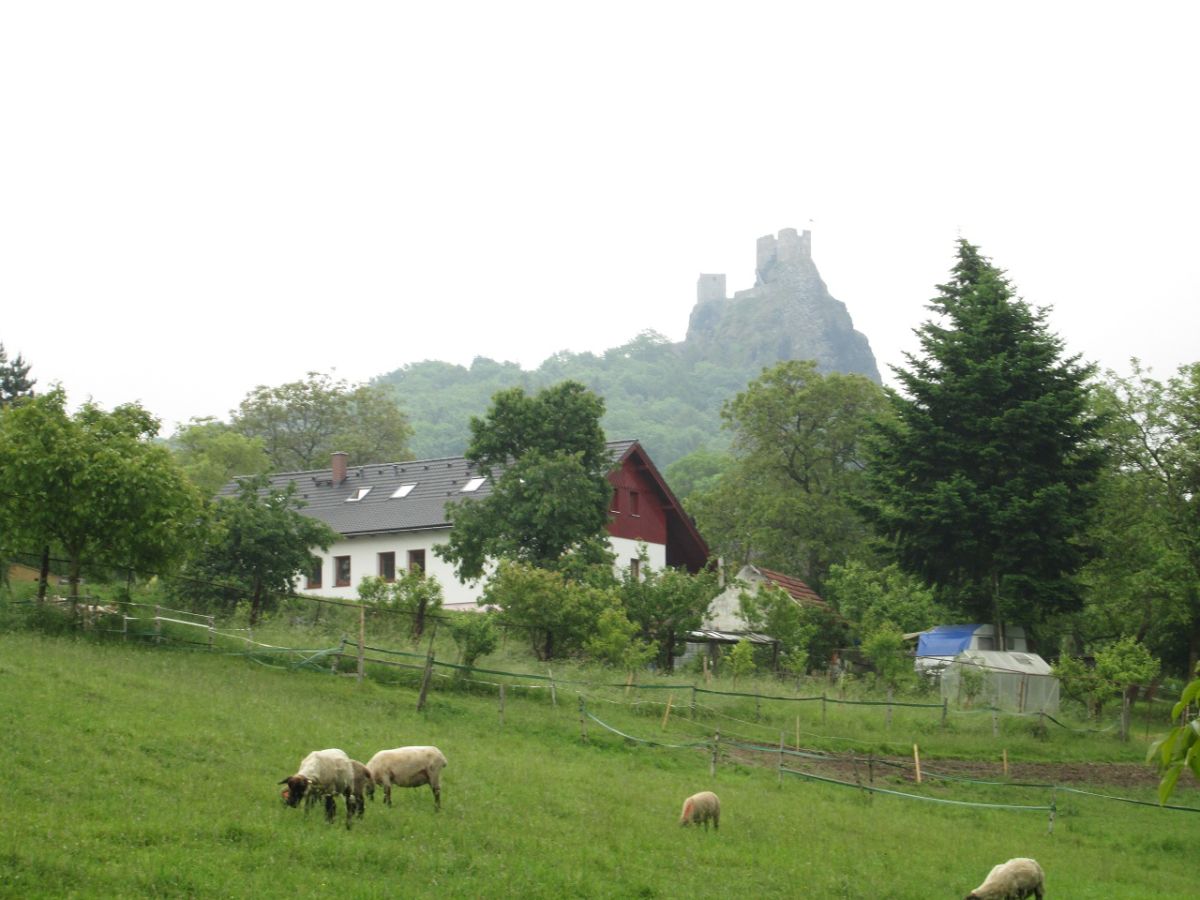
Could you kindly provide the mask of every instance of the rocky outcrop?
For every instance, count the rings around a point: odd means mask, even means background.
[[[727,298],[725,275],[700,274],[696,302],[682,349],[690,360],[763,367],[788,359],[812,359],[821,372],[858,373],[880,382],[880,373],[866,336],[855,330],[845,305],[831,296],[811,257],[811,232],[785,228],[777,236],[767,235],[757,240],[756,285]]]

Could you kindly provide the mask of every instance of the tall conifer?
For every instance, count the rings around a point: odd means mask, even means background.
[[[1073,577],[1087,557],[1081,539],[1103,456],[1094,439],[1098,423],[1088,412],[1088,380],[1094,370],[1076,357],[1063,358],[1063,342],[1047,330],[1044,310],[1034,310],[1014,295],[1010,281],[974,245],[960,239],[956,266],[929,306],[937,318],[917,328],[921,353],[905,355],[909,368],[894,368],[903,392],[892,396],[897,418],[878,423],[868,475],[875,496],[866,509],[878,533],[890,542],[900,564],[936,588],[941,599],[975,621],[1035,623],[1049,613],[1077,609],[1080,603]]]

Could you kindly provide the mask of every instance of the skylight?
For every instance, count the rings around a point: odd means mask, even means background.
[[[417,483],[405,483],[407,484],[402,484],[395,490],[391,496],[392,499],[402,498],[407,496],[415,487]]]
[[[346,502],[356,502],[362,500],[370,491],[372,487],[364,487],[356,490],[354,494],[346,498]]]
[[[465,483],[460,492],[474,492],[485,482],[486,478],[482,477],[473,477]]]

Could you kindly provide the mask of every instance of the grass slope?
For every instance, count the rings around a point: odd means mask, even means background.
[[[773,770],[723,765],[711,781],[704,753],[631,745],[594,727],[583,744],[573,700],[563,695],[559,706],[510,694],[501,726],[494,697],[441,693],[418,715],[413,690],[265,667],[239,658],[17,633],[0,635],[0,724],[4,732],[0,897],[320,897],[958,897],[976,885],[994,863],[1016,855],[1035,856],[1047,871],[1049,897],[1120,898],[1190,895],[1195,884],[1190,854],[1194,815],[1061,795],[1054,835],[1042,813],[1006,812],[922,803],[789,779],[780,786]],[[442,811],[435,814],[429,789],[399,791],[392,810],[375,801],[351,831],[280,804],[278,783],[312,749],[336,746],[363,760],[385,746],[438,744],[448,756]],[[720,833],[675,826],[684,796],[709,787],[724,801]],[[983,788],[975,798],[992,802],[1044,802],[1045,797],[1021,799]]]

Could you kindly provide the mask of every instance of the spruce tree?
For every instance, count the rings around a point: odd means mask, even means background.
[[[6,407],[18,398],[32,396],[36,379],[29,379],[28,374],[31,367],[20,354],[10,360],[2,343],[0,343],[0,408]]]
[[[1099,422],[1088,412],[1089,378],[1094,370],[1076,357],[1064,358],[1062,341],[1047,330],[1045,309],[1034,310],[1016,296],[1006,276],[966,240],[960,240],[951,279],[929,305],[937,318],[917,328],[921,353],[905,355],[910,368],[894,367],[903,392],[891,395],[897,417],[877,424],[868,476],[875,497],[865,508],[878,534],[889,542],[901,566],[936,588],[940,600],[974,620],[995,623],[999,634],[1005,621],[1033,624],[1051,613],[1073,611],[1081,604],[1073,577],[1088,556],[1081,540],[1103,458],[1095,438]]]

